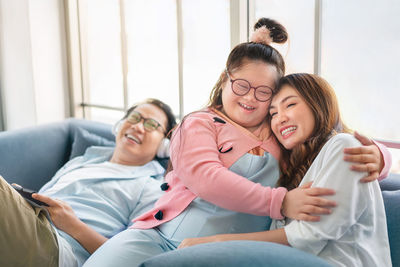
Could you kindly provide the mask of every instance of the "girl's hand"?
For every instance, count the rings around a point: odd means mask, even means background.
[[[36,193],[31,195],[33,198],[41,201],[49,205],[49,207],[46,207],[50,215],[52,221],[55,226],[59,229],[71,235],[75,231],[77,230],[82,223],[78,217],[75,214],[71,207],[67,203],[60,200],[50,198],[50,197]]]
[[[354,136],[361,142],[363,146],[359,147],[349,148],[345,148],[344,151],[345,154],[344,159],[346,161],[356,163],[351,166],[351,170],[362,172],[368,172],[368,175],[362,178],[360,182],[370,182],[376,180],[384,166],[384,162],[383,157],[378,147],[368,138],[354,131]]]
[[[188,238],[184,239],[178,247],[178,249],[192,246],[204,243],[218,242],[220,240],[217,240],[217,236],[209,236],[205,237],[193,238]]]
[[[286,193],[282,205],[282,215],[283,215],[292,219],[307,221],[319,221],[320,217],[315,215],[322,214],[330,214],[331,210],[327,208],[337,206],[335,201],[325,199],[317,196],[326,195],[331,195],[336,194],[334,190],[326,188],[317,188],[319,187],[310,188],[313,182],[308,182],[302,186],[294,189]]]

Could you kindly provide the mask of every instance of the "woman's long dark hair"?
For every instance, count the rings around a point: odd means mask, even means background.
[[[315,122],[315,127],[309,139],[304,143],[297,146],[291,150],[286,149],[280,144],[282,152],[280,162],[280,167],[281,175],[278,181],[278,186],[286,187],[289,190],[296,188],[300,183],[313,161],[329,138],[334,135],[341,132],[350,132],[341,119],[339,109],[335,93],[331,86],[322,78],[316,75],[301,73],[284,76],[280,81],[274,93],[275,96],[285,86],[289,86],[296,90],[306,103],[311,110],[313,114]],[[271,120],[271,116],[268,116],[269,123]]]

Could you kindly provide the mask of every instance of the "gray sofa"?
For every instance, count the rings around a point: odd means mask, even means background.
[[[113,145],[114,137],[111,133],[111,125],[90,121],[74,119],[68,119],[61,122],[0,133],[0,174],[10,183],[14,182],[28,188],[37,190],[52,177],[55,172],[73,156],[81,155],[89,145]],[[152,258],[143,263],[142,266],[291,266],[329,266],[327,263],[312,255],[303,252],[296,249],[267,242],[239,241],[228,242],[199,245],[163,254]],[[393,266],[400,266],[400,211],[400,175],[392,174],[380,183],[385,203]]]

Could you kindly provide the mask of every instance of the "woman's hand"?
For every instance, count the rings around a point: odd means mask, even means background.
[[[272,242],[281,244],[285,245],[289,245],[286,234],[283,228],[278,229],[258,232],[242,233],[226,234],[222,234],[211,236],[196,238],[190,238],[184,239],[178,247],[178,249],[192,246],[205,243],[220,242],[235,240],[244,240],[263,241]]]
[[[286,193],[282,205],[282,215],[283,215],[292,219],[307,221],[319,221],[320,217],[319,218],[318,214],[330,214],[332,211],[327,207],[333,207],[337,205],[335,201],[325,199],[317,196],[326,195],[331,195],[336,194],[334,190],[326,188],[317,188],[319,187],[310,188],[313,182],[309,182],[304,185],[300,187],[294,189]]]
[[[187,238],[182,241],[178,247],[178,249],[192,246],[204,243],[208,243],[221,241],[223,240],[218,240],[218,236],[206,236],[208,237],[191,238]]]
[[[375,180],[379,177],[380,173],[384,166],[384,162],[383,157],[378,147],[368,138],[354,131],[354,136],[360,141],[363,146],[359,147],[349,148],[345,148],[344,151],[345,154],[344,159],[346,161],[356,163],[351,166],[351,170],[362,172],[368,172],[368,175],[362,178],[360,182],[370,182]]]
[[[50,197],[36,193],[31,195],[32,197],[49,205],[50,206],[46,208],[50,215],[52,221],[55,226],[59,229],[71,235],[75,231],[77,230],[82,223],[78,217],[75,214],[71,207],[67,203],[60,200],[50,198]]]

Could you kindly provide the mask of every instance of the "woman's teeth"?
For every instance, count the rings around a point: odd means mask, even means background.
[[[291,133],[292,132],[293,132],[298,128],[294,126],[292,127],[287,128],[280,133],[282,134],[280,135],[285,136]]]

